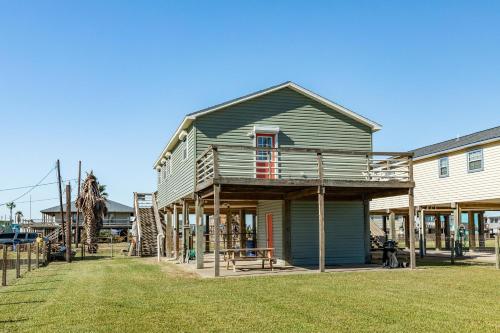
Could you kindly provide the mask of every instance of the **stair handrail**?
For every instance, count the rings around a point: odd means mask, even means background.
[[[156,223],[157,233],[157,257],[158,263],[160,260],[161,255],[162,257],[162,250],[163,246],[161,246],[161,240],[165,240],[165,236],[163,230],[157,204],[157,200],[156,193],[152,193],[152,206],[154,214],[154,218]]]
[[[135,220],[137,226],[138,236],[137,234],[136,254],[138,256],[140,256],[141,252],[141,235],[142,235],[140,219],[139,209],[138,198],[138,193],[134,191],[134,205],[135,215],[136,219]]]

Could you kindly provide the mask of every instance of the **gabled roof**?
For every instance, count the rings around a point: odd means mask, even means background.
[[[350,110],[325,98],[290,81],[282,83],[232,100],[231,100],[186,115],[182,122],[156,161],[154,167],[158,165],[165,154],[173,149],[177,143],[179,134],[190,126],[195,119],[206,114],[220,110],[230,106],[250,100],[273,92],[281,89],[288,88],[293,90],[341,113],[371,128],[374,132],[379,130],[383,127],[381,125]]]
[[[453,151],[463,149],[477,145],[495,141],[500,140],[500,126],[477,132],[445,141],[420,148],[411,151],[414,155],[415,159],[421,158],[428,157]]]
[[[122,204],[108,199],[106,202],[106,206],[108,210],[108,214],[111,213],[132,213],[134,212],[134,208]],[[59,213],[60,211],[60,206],[58,205],[53,207],[42,210],[41,213],[47,213],[45,214],[55,213]],[[76,212],[75,200],[71,204],[71,210],[72,212]],[[66,209],[66,205],[64,202],[63,207],[63,211],[64,213]]]

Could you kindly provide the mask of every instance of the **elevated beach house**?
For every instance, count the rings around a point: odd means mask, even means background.
[[[214,274],[219,276],[220,254],[232,249],[247,247],[244,231],[237,235],[231,224],[235,221],[244,229],[245,220],[249,213],[253,215],[256,248],[272,249],[273,258],[285,265],[317,266],[322,272],[326,265],[361,264],[370,262],[369,201],[375,198],[406,194],[411,206],[413,186],[411,153],[383,152],[372,152],[372,134],[382,126],[291,82],[281,84],[211,107],[186,115],[154,164],[158,177],[157,201],[160,212],[165,214],[167,229],[172,226],[172,235],[167,230],[167,255],[173,254],[183,256],[192,248],[196,255],[197,267],[203,267],[205,250],[214,255]],[[196,213],[195,231],[189,225],[189,213]],[[180,215],[184,216],[182,225],[179,225]],[[189,237],[193,230],[197,237]]]
[[[484,248],[487,235],[484,220],[484,213],[490,211],[500,211],[500,126],[425,146],[411,151],[414,155],[415,203],[420,222],[425,219],[426,223],[420,223],[419,233],[421,242],[427,239],[434,241],[437,249],[450,248],[449,240],[453,232],[457,238],[457,231],[460,226],[465,230],[468,246],[472,249]],[[413,230],[408,224],[408,195],[402,195],[389,198],[380,198],[371,202],[371,214],[376,215],[389,215],[391,229],[394,228],[394,219],[396,215],[403,217],[406,222],[405,231],[408,240],[409,230]]]

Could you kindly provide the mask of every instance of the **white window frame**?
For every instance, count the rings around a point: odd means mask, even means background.
[[[449,177],[449,158],[447,156],[439,158],[438,163],[438,174],[440,178],[444,178]],[[441,164],[442,161],[446,161],[446,167],[445,165],[446,170],[446,174],[442,174],[441,172],[444,167]]]
[[[467,159],[466,157],[467,165],[467,169],[469,173],[480,172],[484,170],[484,155],[482,147],[481,149],[477,149],[467,152]],[[481,167],[477,169],[471,169],[470,166],[470,162],[481,161]],[[473,161],[470,160],[470,156],[474,153],[478,153],[479,151],[481,158],[480,159],[472,160]]]

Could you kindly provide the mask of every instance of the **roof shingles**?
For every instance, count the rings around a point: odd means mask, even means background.
[[[459,149],[463,147],[487,141],[494,139],[500,139],[500,126],[496,127],[474,133],[453,139],[434,144],[420,148],[410,151],[414,153],[414,157],[417,158],[426,156],[433,155],[451,150]]]

